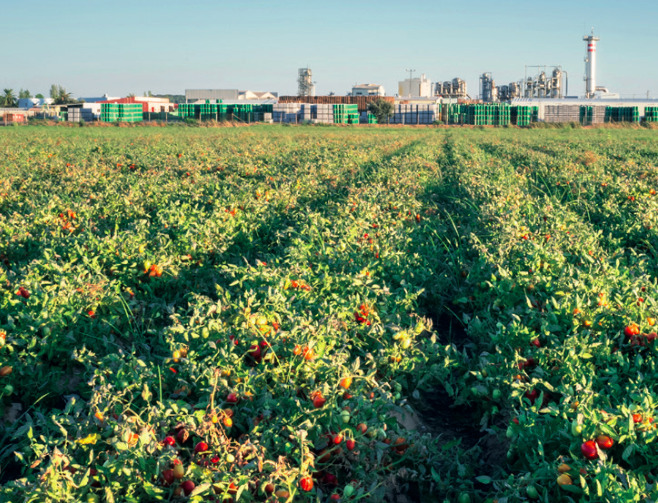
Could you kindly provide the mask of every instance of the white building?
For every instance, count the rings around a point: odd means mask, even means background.
[[[238,100],[267,100],[276,99],[279,93],[267,92],[268,91],[262,92],[248,90],[243,91],[239,91]]]
[[[385,90],[383,86],[375,84],[361,84],[353,86],[352,91],[352,96],[385,96]]]
[[[420,78],[413,78],[400,81],[398,85],[398,96],[401,97],[409,96],[418,97],[432,97],[432,84],[425,74],[422,74]]]

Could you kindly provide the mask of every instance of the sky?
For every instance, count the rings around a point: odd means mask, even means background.
[[[593,28],[600,39],[597,50],[597,83],[625,97],[658,97],[658,1],[554,0],[547,2],[497,0],[370,1],[224,0],[66,0],[2,0],[2,27],[0,31],[0,88],[25,89],[48,96],[51,84],[61,85],[75,97],[122,96],[130,93],[183,94],[185,89],[218,88],[278,92],[283,95],[296,94],[298,67],[311,67],[318,94],[346,94],[356,82],[383,84],[388,95],[396,95],[398,81],[408,78],[410,68],[415,78],[424,72],[432,82],[461,78],[466,80],[471,97],[479,95],[479,74],[491,72],[498,86],[524,78],[526,65],[560,65],[568,74],[569,95],[583,95],[585,43],[581,38]]]

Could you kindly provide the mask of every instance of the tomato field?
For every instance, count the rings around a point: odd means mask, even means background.
[[[242,128],[71,128],[28,126],[0,130],[0,501],[58,502],[133,501],[422,501],[495,502],[655,501],[658,496],[657,403],[658,131],[649,129],[365,129],[269,126]]]

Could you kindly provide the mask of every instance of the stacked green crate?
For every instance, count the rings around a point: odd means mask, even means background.
[[[448,104],[446,112],[446,120],[448,124],[461,124],[465,122],[465,105],[455,104]]]
[[[358,124],[358,116],[359,116],[357,104],[333,104],[333,122],[336,124],[351,124],[355,123]],[[355,120],[357,122],[351,122]]]
[[[372,112],[367,112],[367,123],[370,124],[377,124],[378,122],[376,116],[371,113]]]
[[[118,122],[141,122],[143,119],[143,105],[140,103],[122,103],[118,105]]]
[[[580,106],[580,123],[583,125],[591,125],[592,123],[593,107],[591,106]]]
[[[183,103],[179,104],[177,110],[177,114],[180,118],[184,119],[188,117],[190,106],[187,104],[181,104]]]
[[[238,120],[244,122],[253,122],[253,118],[254,112],[252,104],[236,104],[228,106],[228,113],[231,114],[234,120]]]
[[[529,106],[515,106],[511,108],[510,119],[512,124],[519,126],[528,126],[530,123],[538,121],[538,107],[536,106],[533,107]]]
[[[645,120],[648,122],[658,122],[658,107],[645,107]]]
[[[218,108],[217,104],[210,104],[207,100],[206,103],[199,105],[199,118],[202,120],[216,120],[218,113]]]
[[[119,110],[119,104],[113,103],[101,103],[101,111],[100,118],[102,122],[115,122],[118,120]]]
[[[616,107],[608,106],[607,108],[606,106],[605,119],[606,122],[639,122],[639,107]]]
[[[510,105],[505,103],[497,104],[497,109],[495,110],[494,121],[494,125],[501,126],[505,126],[510,124],[511,116],[511,109]]]

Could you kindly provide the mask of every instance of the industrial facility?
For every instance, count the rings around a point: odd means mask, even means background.
[[[560,123],[571,122],[587,125],[611,122],[658,122],[658,99],[624,100],[596,82],[597,44],[601,39],[592,32],[581,39],[586,42],[584,77],[584,93],[580,96],[569,96],[569,73],[560,65],[525,65],[524,76],[513,82],[497,85],[492,71],[483,72],[479,77],[478,95],[471,97],[468,93],[466,81],[458,77],[449,80],[432,82],[425,72],[414,78],[415,69],[405,68],[410,77],[398,82],[397,96],[386,96],[384,87],[377,83],[356,84],[344,95],[316,96],[316,85],[312,69],[308,66],[297,69],[297,95],[280,97],[277,92],[230,89],[185,89],[184,103],[170,103],[168,99],[148,96],[140,97],[111,98],[107,95],[100,98],[88,98],[75,105],[53,106],[52,100],[31,98],[19,100],[19,109],[6,109],[2,111],[16,123],[32,117],[53,117],[71,122],[93,121],[134,122],[145,120],[202,120],[258,122],[349,124],[375,124],[377,120],[369,107],[372,102],[383,99],[393,104],[392,113],[384,120],[391,124],[421,124],[508,125],[527,126],[534,122]]]

